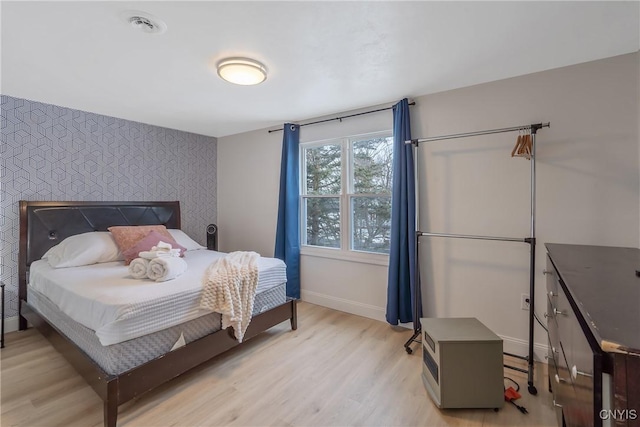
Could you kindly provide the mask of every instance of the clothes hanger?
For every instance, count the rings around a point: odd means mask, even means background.
[[[530,134],[526,134],[525,136],[524,134],[524,148],[523,153],[524,157],[528,160],[532,159],[531,158],[532,150],[532,139]]]
[[[521,134],[525,129],[520,129],[516,145],[512,151],[512,157],[524,157],[530,160],[532,153],[532,139],[530,134]]]
[[[519,156],[520,154],[520,149],[522,142],[522,138],[521,131],[520,129],[517,139],[517,141],[511,153],[511,157]]]
[[[527,135],[523,135],[522,138],[522,142],[520,146],[517,154],[521,157],[526,157],[527,151],[527,143],[526,139]]]

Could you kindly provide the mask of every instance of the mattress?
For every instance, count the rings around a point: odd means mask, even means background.
[[[61,311],[49,300],[45,296],[33,289],[28,289],[28,303],[61,332],[75,343],[95,362],[107,373],[115,375],[120,374],[154,359],[170,351],[181,335],[187,344],[221,329],[221,315],[217,313],[211,313],[169,328],[133,339],[107,346],[101,344],[94,331],[75,321]],[[270,309],[286,302],[286,283],[262,289],[255,295],[253,316]]]
[[[102,345],[107,346],[160,331],[195,319],[212,312],[199,308],[202,276],[206,268],[212,261],[226,254],[203,249],[187,251],[184,258],[188,266],[187,271],[176,279],[164,282],[133,279],[122,262],[101,263],[87,266],[54,269],[46,261],[40,260],[31,264],[29,275],[29,289],[34,290],[51,302],[70,319],[93,331]],[[258,261],[259,280],[257,294],[286,282],[286,266],[280,259],[260,257]]]

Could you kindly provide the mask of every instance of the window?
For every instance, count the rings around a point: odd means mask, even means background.
[[[375,134],[301,144],[301,186],[302,244],[306,246],[326,248],[337,250],[388,254],[390,243],[392,163],[393,139],[389,132]]]

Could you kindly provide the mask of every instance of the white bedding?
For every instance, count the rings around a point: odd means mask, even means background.
[[[164,282],[133,279],[124,263],[120,261],[86,266],[54,269],[44,259],[32,263],[30,269],[29,286],[44,295],[72,319],[95,331],[102,345],[109,345],[146,335],[196,318],[211,312],[199,308],[203,273],[208,265],[215,259],[226,254],[203,249],[187,251],[184,258],[188,265],[187,271],[176,279]],[[261,257],[258,262],[259,278],[257,293],[269,289],[286,281],[286,266],[280,259]]]

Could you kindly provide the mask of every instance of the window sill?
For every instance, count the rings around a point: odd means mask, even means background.
[[[354,262],[384,266],[388,266],[389,262],[389,256],[385,254],[381,254],[353,251],[347,251],[339,249],[323,248],[308,246],[301,246],[301,255],[306,256],[334,259],[344,261]]]

